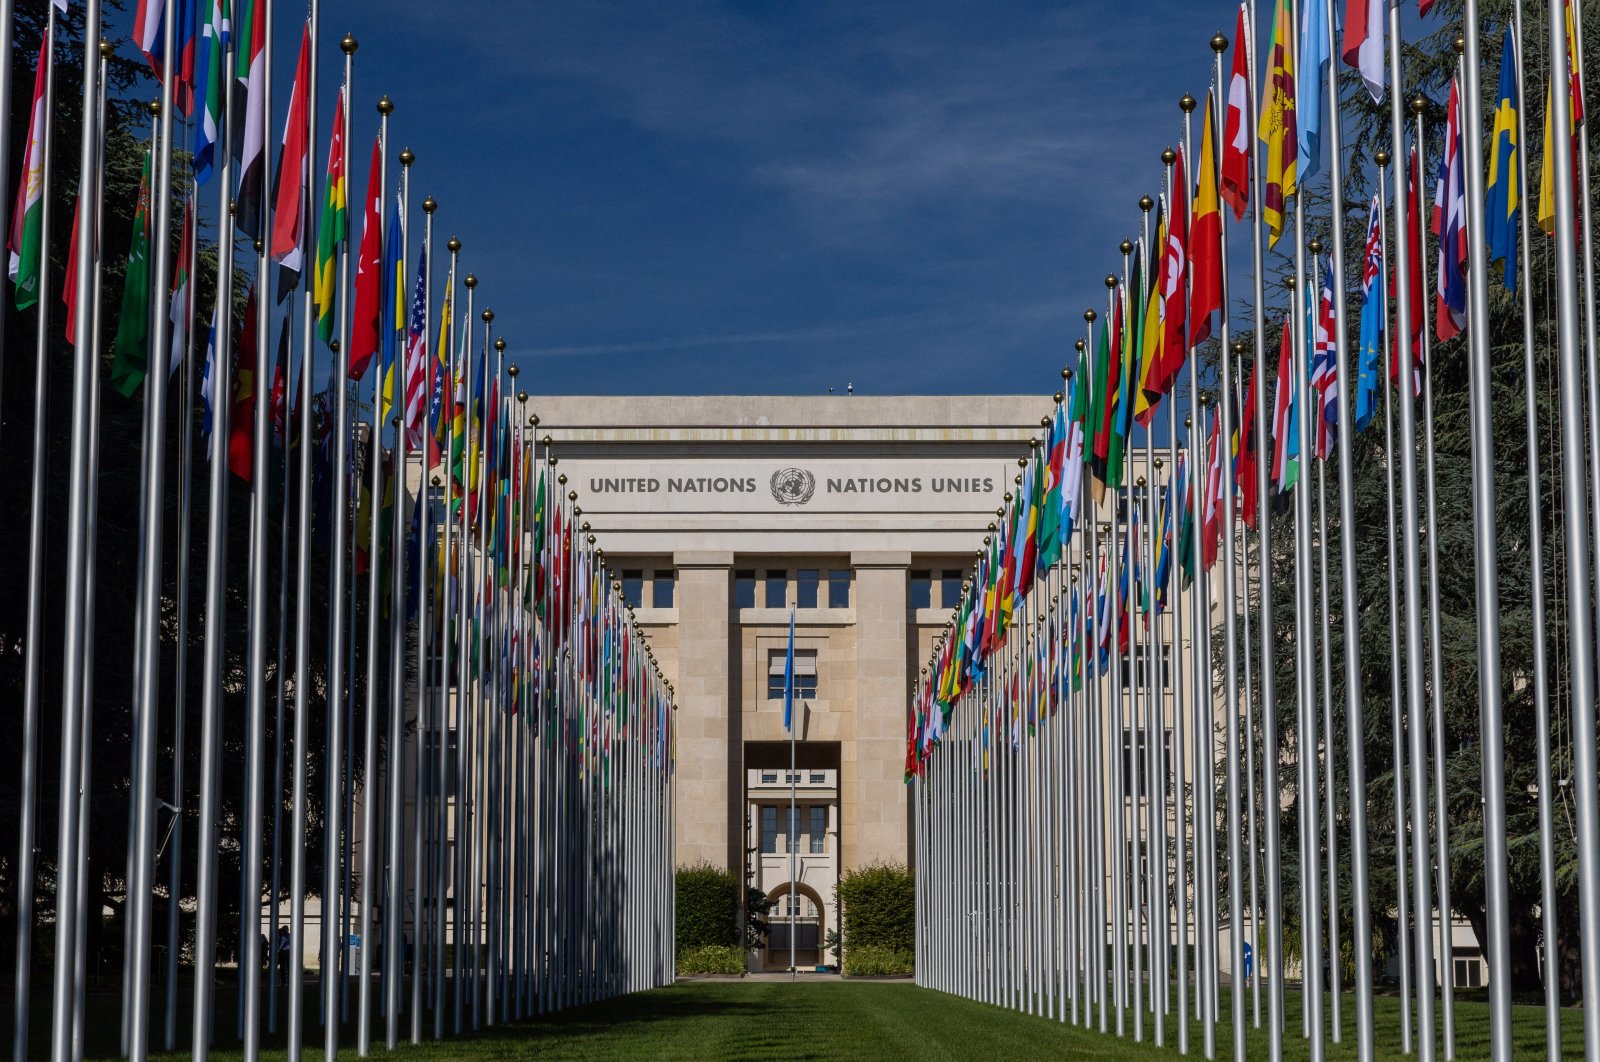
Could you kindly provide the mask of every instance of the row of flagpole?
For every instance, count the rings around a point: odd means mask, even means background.
[[[452,237],[435,330],[434,200],[424,199],[421,245],[409,241],[411,151],[391,183],[388,97],[382,99],[352,286],[346,201],[356,39],[346,35],[321,204],[314,195],[319,15],[309,4],[275,177],[267,192],[274,24],[271,0],[189,6],[142,0],[132,35],[160,81],[120,312],[101,313],[108,61],[98,0],[82,4],[82,119],[73,238],[62,288],[73,367],[63,564],[48,569],[44,550],[49,392],[48,355],[63,345],[51,318],[52,94],[66,0],[49,4],[10,245],[19,321],[32,309],[36,357],[19,836],[15,1058],[29,1055],[35,932],[54,932],[49,1035],[53,1059],[84,1056],[89,901],[89,818],[118,765],[93,762],[94,688],[96,594],[103,320],[117,319],[110,382],[129,400],[143,387],[131,726],[121,1052],[146,1057],[159,972],[165,1049],[176,1049],[184,909],[194,910],[191,1051],[203,1059],[216,1039],[218,941],[224,918],[238,919],[238,1035],[251,1059],[278,1025],[281,981],[289,1056],[298,1058],[313,1020],[331,1058],[351,1025],[363,1056],[378,1018],[393,1049],[408,1013],[410,1040],[446,1035],[664,983],[672,976],[672,696],[556,464],[486,307],[474,324],[475,276],[457,279],[461,243]],[[198,389],[194,342],[197,199],[216,178],[217,296]],[[37,842],[40,722],[61,719],[55,847]],[[228,651],[228,549],[236,528],[247,527],[246,646]],[[64,587],[60,702],[45,693],[43,599],[52,578]],[[205,454],[205,547],[191,550],[193,454]],[[188,633],[191,568],[204,563],[202,636]],[[239,852],[240,896],[221,896],[221,852]],[[321,951],[316,1011],[308,1014],[304,956]],[[158,891],[167,910],[162,964],[153,962]],[[242,748],[223,743],[229,711],[243,708]],[[279,354],[270,396],[261,392],[276,317]],[[53,870],[53,910],[36,907],[36,879]],[[201,677],[199,711],[185,698],[191,651]],[[307,898],[321,901],[320,947],[308,936]],[[251,280],[240,328],[233,321],[241,272]],[[196,740],[197,714],[199,779],[186,781],[183,765]],[[162,757],[170,757],[170,801],[157,793]],[[241,786],[238,817],[224,815],[227,786]],[[307,385],[319,361],[330,379],[319,397]],[[172,208],[184,204],[174,269]],[[417,279],[408,300],[404,280],[413,249]],[[321,844],[310,829],[320,800]]]
[[[1433,204],[1435,321],[1421,313],[1430,276],[1420,197],[1430,100],[1408,87],[1399,3],[1354,0],[1337,13],[1329,0],[1275,0],[1268,64],[1257,68],[1255,2],[1241,3],[1233,43],[1217,34],[1197,174],[1187,177],[1194,98],[1185,96],[1182,150],[1163,153],[1167,183],[1152,244],[1149,196],[1104,310],[1089,309],[1078,361],[984,541],[961,601],[917,684],[907,740],[907,780],[915,780],[919,984],[1086,1025],[1163,1043],[1172,1017],[1183,1052],[1198,1021],[1207,1058],[1225,1020],[1237,1059],[1264,1018],[1269,1056],[1285,1053],[1287,978],[1299,979],[1301,1035],[1313,1060],[1345,1036],[1345,991],[1353,992],[1357,1055],[1370,1060],[1383,1030],[1374,1000],[1375,918],[1396,922],[1401,1049],[1427,1059],[1456,1057],[1452,869],[1457,863],[1445,774],[1447,758],[1433,335],[1464,352],[1470,492],[1482,845],[1471,859],[1481,883],[1491,1057],[1512,1057],[1512,968],[1499,535],[1530,550],[1532,664],[1515,672],[1534,692],[1544,1036],[1547,1058],[1563,1057],[1557,910],[1570,911],[1584,1058],[1600,1060],[1600,832],[1591,549],[1600,551],[1600,397],[1593,255],[1577,256],[1591,234],[1581,6],[1550,0],[1545,162],[1537,216],[1550,242],[1560,445],[1543,445],[1537,402],[1536,337],[1523,46],[1541,41],[1516,4],[1503,22],[1486,24],[1473,0],[1447,6],[1460,17]],[[1528,527],[1497,526],[1494,372],[1524,377]],[[1393,769],[1392,810],[1369,788],[1367,675],[1388,675]],[[1520,360],[1497,366],[1490,354],[1490,261],[1504,261],[1506,288],[1519,291]],[[1387,109],[1387,144],[1366,161],[1345,150],[1344,121],[1362,90]],[[1294,243],[1278,261],[1289,303],[1269,408],[1267,253],[1289,231]],[[1569,785],[1577,902],[1558,902],[1556,812]],[[1371,179],[1375,188],[1362,258],[1346,257],[1346,189]],[[1362,605],[1387,578],[1387,657],[1363,661]],[[1357,521],[1358,459],[1387,480],[1385,531]],[[1565,666],[1552,673],[1545,581],[1564,573]],[[1493,121],[1485,123],[1481,35],[1505,31]],[[1560,558],[1546,556],[1541,476],[1559,475]],[[1391,820],[1396,892],[1376,895],[1371,851]],[[1571,775],[1557,783],[1553,680],[1564,684]],[[1386,535],[1386,574],[1360,568],[1357,544]],[[1144,475],[1124,483],[1135,421],[1145,427]],[[1347,276],[1360,276],[1361,341],[1352,354]],[[1229,232],[1250,244],[1248,272],[1230,267]],[[1353,445],[1375,417],[1382,388],[1383,442]],[[1291,813],[1298,849],[1288,878],[1281,834]],[[1329,177],[1325,211],[1305,195],[1317,173]],[[1286,951],[1287,926],[1299,927],[1297,963]],[[1341,89],[1340,63],[1357,69],[1361,81]],[[1166,402],[1166,443],[1156,441],[1160,403]]]

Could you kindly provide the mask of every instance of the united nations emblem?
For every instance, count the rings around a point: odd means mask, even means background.
[[[784,505],[801,505],[809,501],[815,491],[815,476],[807,470],[792,467],[778,470],[770,479],[770,488],[775,500]]]

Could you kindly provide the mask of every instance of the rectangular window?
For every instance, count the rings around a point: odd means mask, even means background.
[[[763,772],[760,776],[761,784],[775,784],[777,781],[777,772]]]
[[[911,571],[910,576],[908,605],[912,609],[922,609],[931,608],[932,580],[930,571]]]
[[[852,578],[852,573],[849,569],[829,570],[827,579],[828,591],[828,608],[842,609],[850,607],[850,590]]]
[[[765,576],[765,594],[764,605],[768,608],[784,608],[787,604],[787,571],[766,571]]]
[[[760,850],[762,854],[777,854],[777,808],[773,806],[762,806],[760,810],[761,818],[761,835]]]
[[[1126,728],[1123,732],[1123,793],[1125,798],[1132,798],[1134,791],[1133,786],[1134,770],[1137,769],[1139,786],[1138,793],[1141,798],[1147,798],[1152,788],[1149,776],[1151,763],[1148,757],[1151,751],[1147,744],[1147,733],[1142,730],[1138,732],[1135,746],[1135,731]],[[1164,764],[1157,763],[1154,768],[1165,778],[1172,762],[1171,731],[1165,729]],[[1137,765],[1133,760],[1137,754]]]
[[[754,571],[746,570],[735,571],[734,594],[734,607],[741,609],[755,607],[756,595],[756,575]]]
[[[946,571],[942,573],[940,604],[942,608],[953,609],[959,607],[962,584],[962,573]]]
[[[822,806],[812,806],[810,810],[809,850],[810,854],[823,854],[825,850],[827,822],[827,808]]]
[[[625,604],[636,608],[642,606],[643,600],[643,572],[639,570],[623,570],[621,581],[621,591]]]
[[[670,569],[656,569],[652,574],[651,607],[656,608],[670,608],[674,607],[675,572]]]
[[[818,569],[802,569],[797,572],[797,596],[796,607],[813,609],[818,607],[819,575]]]
[[[809,784],[816,785],[825,784],[827,779],[826,772],[813,772],[809,773]]]
[[[817,689],[817,658],[815,649],[804,649],[796,648],[794,658],[794,695],[797,700],[815,700]],[[781,702],[785,695],[785,675],[787,647],[769,650],[767,698]]]

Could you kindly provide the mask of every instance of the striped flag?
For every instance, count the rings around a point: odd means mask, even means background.
[[[178,255],[171,292],[169,319],[172,326],[170,339],[169,378],[176,373],[189,347],[190,325],[189,296],[195,234],[195,219],[193,198],[185,200]]]
[[[237,63],[235,75],[242,84],[244,115],[239,143],[240,175],[236,205],[236,224],[240,231],[252,239],[263,239],[262,218],[265,175],[265,149],[267,118],[265,90],[265,0],[251,0],[248,18],[241,19],[241,38],[237,46]]]
[[[1384,53],[1384,21],[1386,5],[1384,0],[1346,0],[1341,58],[1346,65],[1358,69],[1374,102],[1381,102],[1385,88]]]
[[[1273,455],[1272,478],[1279,495],[1289,492],[1298,478],[1297,446],[1293,423],[1297,387],[1294,380],[1292,326],[1288,315],[1284,318],[1272,426]]]
[[[424,419],[427,373],[426,318],[427,249],[425,245],[420,252],[411,305],[406,359],[405,404],[404,416],[409,448],[415,452],[422,449],[424,438]]]
[[[211,0],[209,19],[202,27],[199,69],[204,78],[196,130],[196,147],[194,157],[195,179],[198,186],[208,183],[215,169],[216,146],[219,136],[220,118],[225,96],[223,61],[230,37],[229,0]]]
[[[344,91],[342,87],[337,97],[330,139],[328,168],[323,209],[319,218],[317,250],[313,282],[313,300],[316,308],[318,337],[326,343],[333,339],[337,251],[346,239],[348,231],[347,196],[344,157]]]
[[[40,296],[42,214],[43,210],[44,150],[47,116],[45,112],[45,86],[50,58],[47,39],[41,46],[36,72],[34,94],[20,180],[8,240],[10,277],[16,286],[16,308],[20,310],[33,306]]]
[[[1213,108],[1214,94],[1208,92],[1202,132],[1200,164],[1189,237],[1190,274],[1191,278],[1188,343],[1191,349],[1211,337],[1213,315],[1223,309],[1222,294],[1221,220],[1216,169],[1217,165]]]
[[[1490,262],[1499,260],[1504,262],[1504,285],[1508,291],[1516,291],[1520,201],[1519,174],[1520,158],[1518,102],[1515,44],[1510,27],[1505,33],[1492,130],[1486,196],[1486,231]]]
[[[1338,391],[1335,356],[1335,323],[1330,263],[1322,272],[1322,290],[1315,325],[1315,340],[1310,368],[1310,390],[1318,396],[1313,453],[1316,457],[1325,460],[1329,457],[1336,437]]]
[[[309,59],[310,44],[309,23],[303,26],[302,37],[281,151],[278,158],[274,184],[274,211],[270,256],[280,267],[277,298],[280,303],[289,290],[297,286],[304,266],[305,228],[307,207],[306,184],[309,147],[307,141],[308,127],[307,102],[310,76]]]
[[[113,342],[112,385],[122,396],[131,396],[143,380],[148,370],[149,282],[150,203],[151,156],[146,152],[141,179],[124,283],[118,329]]]
[[[349,379],[360,380],[379,351],[379,321],[381,313],[381,263],[382,253],[381,180],[382,174],[381,137],[375,137],[364,203],[363,228],[356,258],[354,307],[352,316]]]
[[[153,73],[158,80],[162,77],[161,64],[161,47],[165,0],[138,0],[134,18],[133,41],[148,62]]]
[[[1467,236],[1465,226],[1465,198],[1461,135],[1459,77],[1451,81],[1445,141],[1440,159],[1433,208],[1431,230],[1439,239],[1439,265],[1437,270],[1436,321],[1437,334],[1441,342],[1458,335],[1466,326],[1466,280]]]

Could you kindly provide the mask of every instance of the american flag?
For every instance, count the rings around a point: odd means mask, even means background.
[[[406,358],[405,407],[405,421],[408,448],[416,452],[422,447],[426,389],[426,304],[427,254],[425,245],[420,253],[409,322]]]

